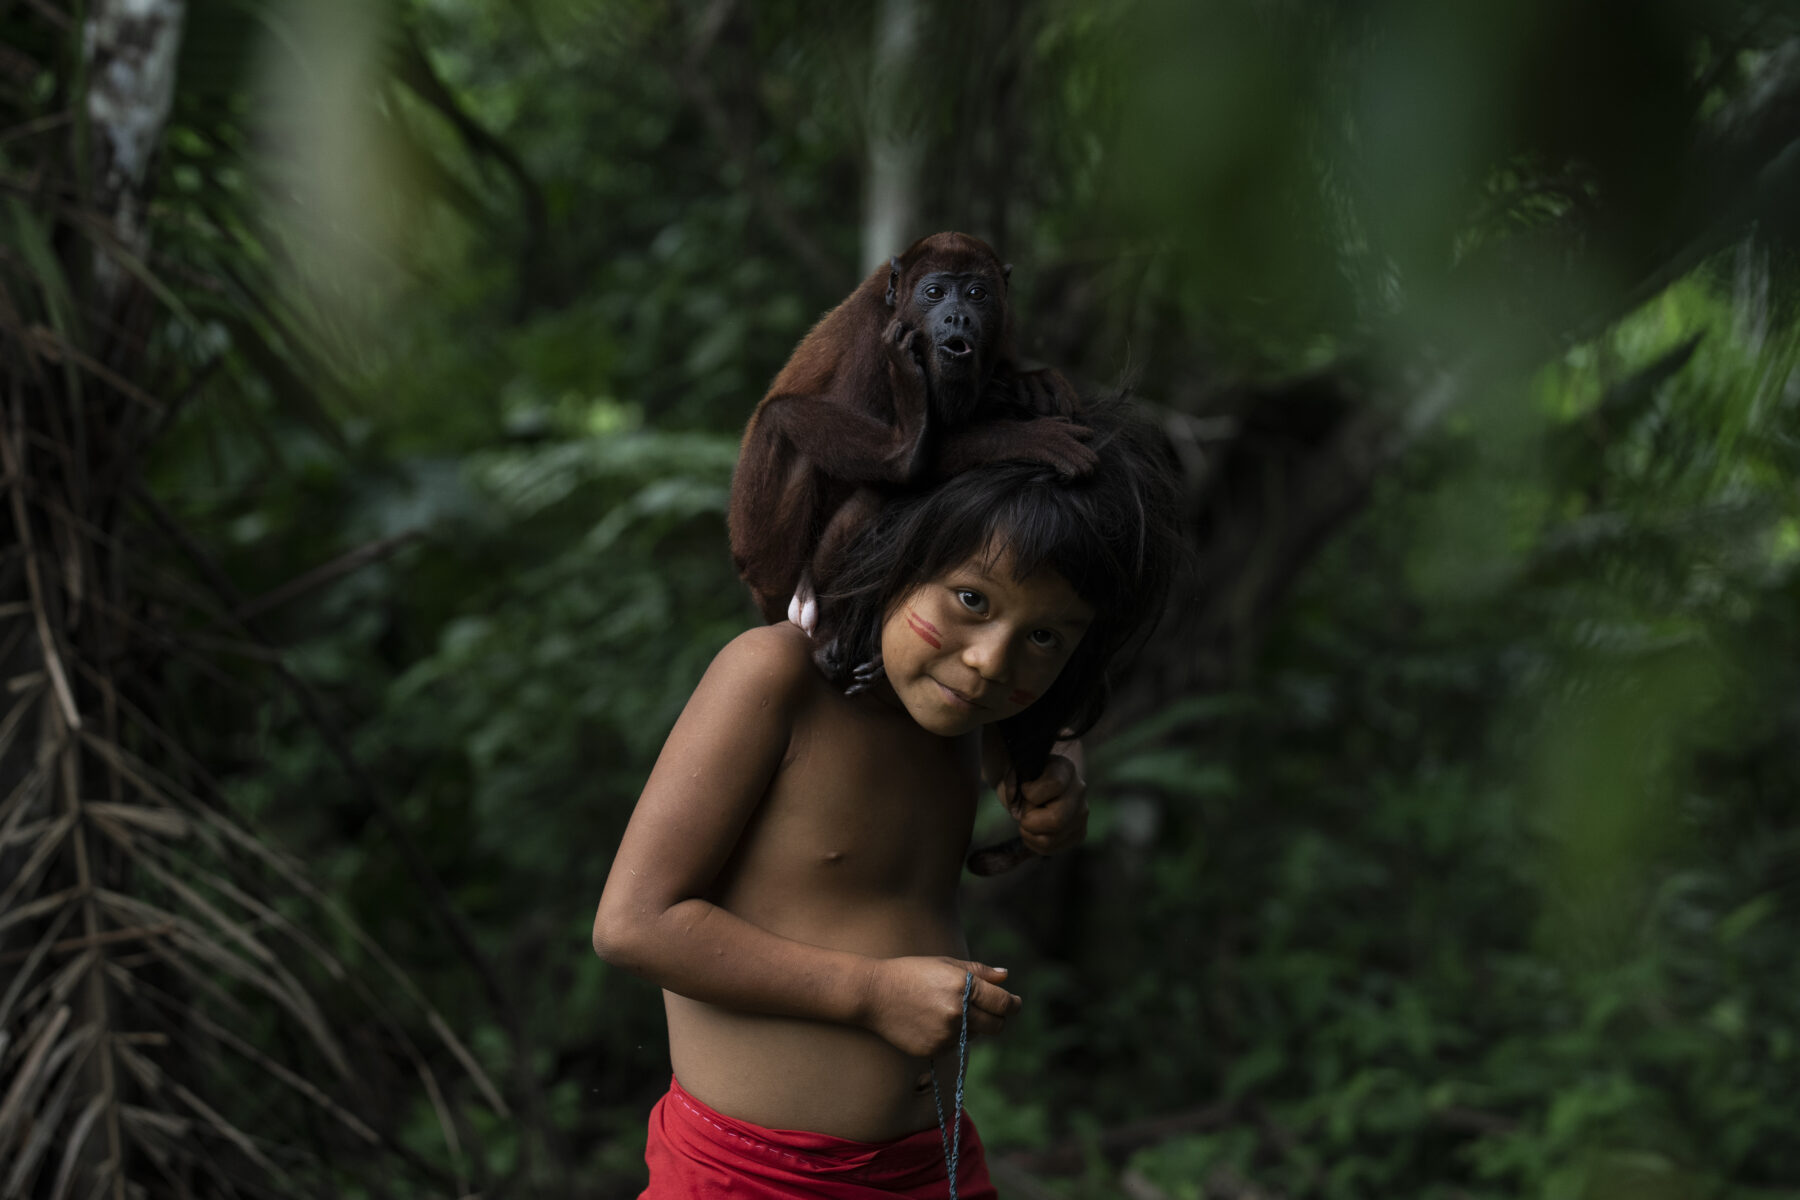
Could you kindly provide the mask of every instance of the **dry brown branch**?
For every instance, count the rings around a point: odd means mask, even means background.
[[[162,402],[104,364],[81,350],[56,331],[40,324],[27,328],[26,333],[37,355],[45,361],[53,363],[70,362],[88,372],[119,394],[159,414],[163,407]]]
[[[73,119],[74,113],[66,111],[48,114],[19,124],[0,132],[0,147],[15,140],[22,140],[39,134],[57,131],[69,125]]]
[[[460,1140],[453,1115],[444,1098],[435,1076],[420,1064],[419,1077],[428,1095],[436,1118],[449,1150],[455,1174],[455,1191],[459,1196],[468,1192],[468,1182]]]
[[[32,525],[24,503],[22,463],[12,438],[0,427],[0,467],[13,482],[9,490],[16,537],[24,552],[24,561],[30,602],[45,666],[49,673],[66,725],[79,730],[81,722],[56,641],[50,630],[45,592],[39,569]]]
[[[73,911],[73,903],[81,898],[81,888],[71,887],[60,891],[41,896],[26,904],[18,906],[0,914],[0,929],[4,929],[54,912],[60,920],[64,910]],[[20,972],[9,988],[7,995],[13,995],[30,977],[30,972]],[[8,1006],[4,1001],[0,1001],[0,1019],[7,1014]],[[57,930],[53,926],[46,930],[45,939],[52,939]]]
[[[175,1083],[170,1086],[173,1093],[200,1115],[205,1126],[227,1139],[242,1153],[270,1176],[294,1190],[298,1190],[288,1173],[267,1157],[248,1134],[227,1120],[203,1099],[181,1084]]]
[[[169,924],[173,929],[163,942],[174,956],[186,951],[265,995],[296,1019],[341,1077],[350,1075],[350,1068],[337,1039],[311,997],[274,954],[258,940],[248,928],[217,908],[140,848],[123,845],[134,864],[169,889],[208,920],[206,927],[176,913],[134,898],[108,896],[109,904],[131,910],[139,924]],[[238,954],[209,934],[209,927],[223,934],[244,953]]]
[[[478,945],[469,927],[406,826],[361,765],[346,739],[327,714],[315,691],[278,659],[272,667],[341,766],[359,800],[374,812],[388,830],[413,881],[420,888],[429,909],[461,955],[474,970],[497,1015],[515,1042],[516,1082],[534,1108],[543,1102],[530,1066],[529,1039],[522,1013],[500,976]],[[235,611],[245,602],[213,557],[189,535],[155,497],[140,485],[134,489],[134,496],[152,520],[193,563],[227,608]],[[273,650],[273,644],[258,632],[253,622],[236,622],[244,634]]]
[[[190,817],[168,808],[152,809],[138,823],[155,825],[167,831],[191,828],[186,822],[197,819],[202,826],[276,871],[280,878],[327,911],[423,1011],[428,1021],[492,1106],[504,1116],[507,1106],[473,1057],[415,985],[370,937],[308,880],[298,864],[270,849],[225,817],[222,812],[113,743],[88,735],[89,748],[132,784],[139,794],[163,804],[184,806]],[[219,873],[200,870],[195,877],[255,915],[259,924],[287,931],[333,978],[348,979],[413,1061],[415,1070],[429,1076],[428,1068],[399,1028],[391,1023],[379,998],[346,972],[341,964],[305,931]],[[102,898],[122,909],[135,921],[147,915],[142,905],[110,894]],[[112,812],[106,806],[90,804],[88,810],[104,816]],[[179,954],[169,959],[186,973],[192,973]]]
[[[65,953],[69,951],[163,936],[173,931],[172,924],[152,927],[137,927],[108,931],[93,937],[86,936],[60,940],[49,945],[45,948],[49,954]],[[0,964],[16,962],[29,958],[40,953],[35,946],[32,950],[8,952],[0,955]]]
[[[423,530],[409,529],[393,535],[375,540],[346,552],[246,602],[232,614],[238,622],[246,622],[268,611],[364,567],[387,557],[423,536]]]
[[[417,1169],[448,1187],[455,1181],[443,1167],[426,1159],[388,1134],[370,1125],[297,1073],[279,1063],[200,1011],[155,987],[139,984],[139,991],[181,1029],[191,1025],[268,1070],[283,1084],[290,1087],[350,1129],[362,1141],[379,1145],[385,1150],[405,1159]],[[408,1047],[415,1070],[428,1082],[427,1095],[441,1095],[435,1077],[420,1057]]]
[[[425,48],[410,28],[401,31],[392,48],[395,78],[450,124],[469,152],[479,161],[489,160],[499,163],[517,186],[527,228],[525,258],[528,268],[543,253],[549,232],[549,210],[543,188],[514,149],[469,113],[449,85],[442,79]]]
[[[72,1012],[67,1005],[61,1005],[54,1012],[49,1022],[33,1041],[6,1094],[0,1101],[0,1149],[9,1145],[11,1129],[24,1116],[26,1095],[41,1081],[40,1074],[43,1063],[52,1051],[58,1037],[71,1018]]]
[[[231,843],[271,868],[284,882],[331,914],[349,936],[425,1014],[430,1025],[469,1074],[486,1101],[502,1116],[511,1116],[505,1102],[472,1054],[445,1022],[434,1006],[380,944],[376,942],[332,900],[321,892],[296,863],[266,846],[216,813],[206,813],[204,818]],[[409,1054],[413,1053],[410,1042],[401,1035],[399,1041]],[[353,986],[361,987],[359,981],[351,980]]]
[[[57,28],[66,31],[73,27],[75,21],[68,13],[58,8],[47,0],[23,0],[24,4],[42,19]]]
[[[107,1108],[107,1097],[102,1094],[94,1094],[70,1128],[54,1185],[50,1194],[53,1200],[62,1200],[67,1195],[88,1137],[94,1125]]]
[[[45,1078],[57,1077],[53,1089],[35,1105],[36,1117],[28,1137],[12,1163],[10,1172],[0,1182],[0,1194],[11,1196],[26,1195],[76,1095],[76,1089],[88,1059],[97,1041],[97,1027],[90,1023],[73,1032],[44,1065]]]
[[[61,848],[63,840],[73,831],[76,822],[73,815],[66,814],[52,822],[26,862],[5,890],[0,892],[0,912],[5,912],[25,889],[34,882],[38,873],[46,867]]]

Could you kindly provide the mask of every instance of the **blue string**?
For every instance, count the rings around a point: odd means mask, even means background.
[[[957,1054],[957,1071],[954,1090],[953,1115],[953,1127],[946,1126],[934,1060],[931,1067],[932,1086],[941,1140],[945,1151],[949,1189],[949,1200],[958,1200],[958,1168],[960,1156],[960,1130],[963,1106],[967,1060],[968,1014],[973,982],[973,972],[965,972],[965,983],[962,1000],[961,1022]]]

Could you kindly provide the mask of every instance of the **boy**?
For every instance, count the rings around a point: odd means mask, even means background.
[[[995,1035],[1020,1005],[1003,969],[968,960],[955,897],[983,775],[1005,785],[998,727],[1023,720],[1080,731],[1098,715],[1108,661],[1160,610],[1174,552],[1172,486],[1166,470],[1127,426],[1101,425],[1093,475],[1067,481],[1035,464],[1002,464],[956,477],[923,496],[892,502],[863,535],[844,578],[825,602],[819,635],[845,648],[846,667],[829,680],[813,664],[809,637],[792,624],[749,630],[720,651],[671,733],[624,835],[595,918],[594,945],[599,955],[664,987],[674,1081],[651,1117],[648,1196],[939,1196],[947,1191],[931,1074],[952,1075],[968,975],[968,1032]],[[1003,788],[1030,848],[1044,854],[1077,843],[1085,832],[1085,788],[1072,761],[1059,755],[1033,784]],[[969,1200],[994,1195],[973,1127],[964,1117],[958,1193]],[[851,676],[874,684],[846,696]]]

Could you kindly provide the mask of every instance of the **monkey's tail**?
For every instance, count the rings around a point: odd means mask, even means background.
[[[971,851],[966,860],[968,871],[979,876],[994,876],[1012,871],[1034,856],[1020,837],[1016,835],[1001,842]]]

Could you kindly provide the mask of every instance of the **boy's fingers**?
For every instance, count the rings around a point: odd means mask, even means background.
[[[1021,1003],[1019,996],[997,989],[990,997],[983,997],[979,1004],[972,996],[969,1019],[971,1031],[990,1031],[1017,1011]]]
[[[977,1010],[1004,1016],[1015,1010],[1020,1002],[1020,998],[1000,985],[1009,975],[1008,969],[974,962],[963,962],[964,969],[976,976],[970,995],[971,1019]]]
[[[1059,797],[1049,802],[1030,808],[1019,818],[1019,827],[1022,834],[1053,835],[1075,820],[1086,818],[1085,804],[1077,810],[1077,801],[1071,797]]]
[[[1079,780],[1073,763],[1063,756],[1052,756],[1039,777],[1018,787],[1019,798],[1024,809],[1028,811],[1051,802],[1074,791]]]
[[[1021,801],[1020,788],[1015,770],[1009,769],[996,788],[997,795],[1010,816],[1017,820],[1021,813]]]
[[[992,1036],[1002,1032],[1005,1025],[1005,1018],[989,1014],[972,1012],[970,1019],[970,1035]]]
[[[1085,841],[1089,813],[1084,795],[1079,792],[1062,794],[1051,801],[1028,809],[1019,819],[1019,834],[1026,847],[1036,854],[1047,855]]]
[[[1008,1016],[1017,1010],[1022,1002],[1019,996],[997,985],[978,981],[970,997],[970,1010],[972,1023],[978,1012],[1000,1017]]]

